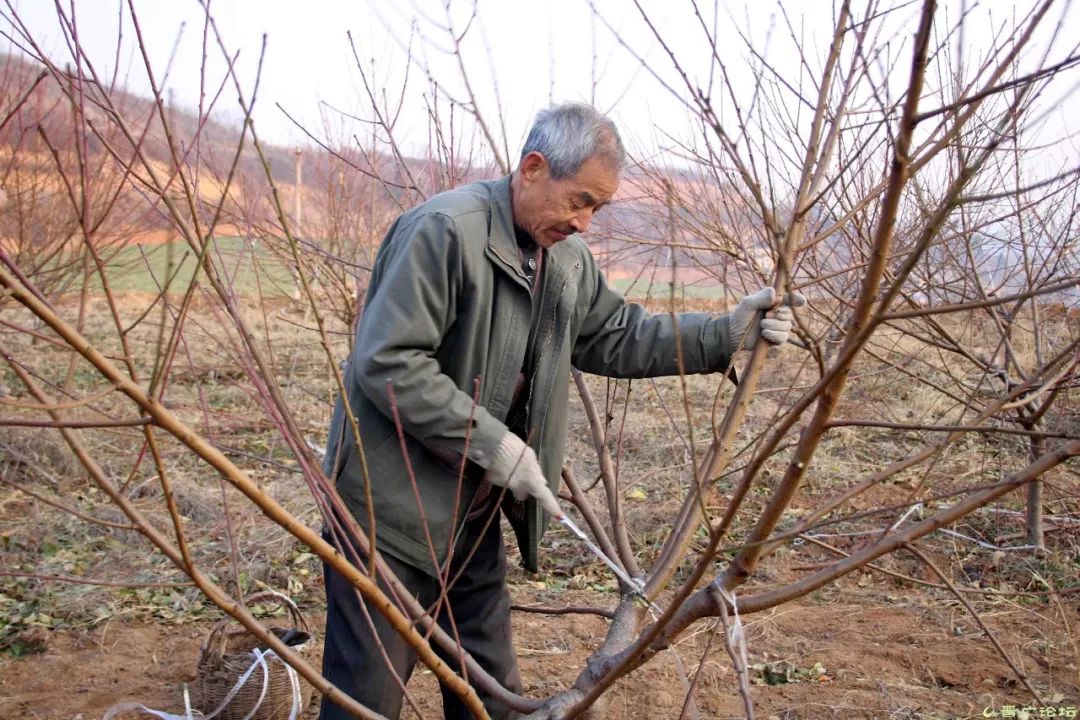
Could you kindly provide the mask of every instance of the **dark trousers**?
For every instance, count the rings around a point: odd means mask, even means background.
[[[368,708],[389,718],[399,718],[404,698],[394,672],[406,683],[417,661],[417,654],[370,603],[365,603],[372,622],[386,653],[385,658],[376,644],[356,591],[339,573],[323,565],[328,606],[326,623],[323,674],[327,679]],[[497,516],[484,531],[484,518],[467,523],[451,564],[450,580],[461,570],[461,575],[448,590],[449,605],[461,644],[485,670],[508,689],[520,694],[522,690],[511,636],[510,599],[506,584],[506,555]],[[429,609],[440,595],[439,581],[418,569],[384,553],[383,557],[401,582]],[[441,686],[445,719],[472,718],[456,695]],[[520,716],[481,691],[477,692],[492,719],[516,718]],[[352,717],[335,704],[323,698],[320,720],[343,720]],[[445,599],[436,620],[450,636],[454,637]],[[460,672],[457,655],[444,653],[433,641],[432,646],[443,660]],[[466,561],[470,549],[478,543],[475,553]],[[380,580],[379,585],[389,595],[386,587]]]

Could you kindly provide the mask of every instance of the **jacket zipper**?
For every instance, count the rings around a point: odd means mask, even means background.
[[[577,260],[560,287],[551,314],[551,330],[544,339],[544,345],[535,356],[539,358],[551,343],[554,336],[558,309],[565,288],[583,266],[581,260]],[[557,371],[559,356],[553,358],[550,368],[548,385],[549,389],[548,393],[550,396],[550,388],[553,384],[550,379]],[[548,416],[547,410],[545,411],[542,424],[538,429],[537,436],[542,439]],[[533,393],[533,383],[530,383],[526,407],[530,409]],[[537,445],[537,455],[541,450],[541,445]],[[561,354],[561,345],[556,351]]]

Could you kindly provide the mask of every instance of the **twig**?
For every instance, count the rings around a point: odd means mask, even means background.
[[[124,420],[40,420],[16,418],[0,418],[0,427],[24,427],[81,429],[146,426],[153,423],[153,419],[149,417],[143,417]]]
[[[990,550],[999,551],[1019,551],[1038,550],[1038,546],[1032,545],[1010,546],[1002,547],[991,544],[946,528],[943,528],[938,531],[944,534],[971,542],[979,546]]]
[[[470,699],[469,706],[482,717],[486,715],[475,691],[467,686],[462,687],[461,679],[440,659],[407,619],[372,581],[350,564],[318,535],[266,494],[236,466],[164,407],[147,396],[143,389],[127,378],[67,323],[4,269],[0,268],[0,285],[11,288],[16,299],[45,322],[74,347],[103,375],[117,385],[118,389],[149,413],[157,423],[209,464],[257,505],[269,518],[288,530],[293,536],[313,549],[316,555],[333,566],[362,591],[365,597],[375,603],[394,628],[417,650],[420,657],[442,682],[457,686],[458,691]],[[329,683],[279,640],[262,638],[304,677],[339,704],[345,704],[368,717],[370,713]],[[192,567],[190,572],[211,599],[236,617],[248,618],[248,614],[226,595],[206,584],[202,574]],[[93,460],[86,454],[79,459],[85,467],[93,466]],[[77,442],[68,429],[62,429],[69,444]],[[173,561],[185,568],[182,557],[172,556]],[[153,529],[148,523],[143,530],[145,535]],[[123,502],[124,498],[115,494],[114,501]],[[40,402],[48,402],[48,398],[38,397]],[[169,547],[162,539],[159,547]]]
[[[600,520],[581,488],[569,464],[563,466],[562,477],[564,482],[571,493],[573,503],[578,509],[592,532],[597,544],[608,558],[617,559],[617,553]]]
[[[21,492],[61,511],[71,515],[87,522],[115,529],[134,531],[139,529],[134,525],[110,521],[95,517],[74,508],[69,507],[57,501],[51,499],[21,484],[0,475],[0,481],[15,488]]]
[[[729,594],[721,588],[711,584],[709,589],[719,609],[719,617],[723,630],[723,636],[725,648],[732,662],[738,681],[740,694],[743,701],[744,710],[747,720],[753,720],[753,704],[750,692],[748,676],[748,658],[744,632],[735,599],[734,594]],[[727,607],[730,603],[734,614],[734,624],[729,624]]]
[[[898,423],[852,419],[840,419],[830,421],[826,426],[830,428],[849,427],[891,429],[905,431],[962,432],[1015,435],[1061,439],[1076,439],[1080,438],[1076,433],[1033,430],[1018,428],[945,424],[941,425]]]
[[[682,720],[688,713],[696,709],[694,706],[693,695],[696,690],[697,685],[703,673],[703,667],[711,651],[713,643],[718,632],[722,627],[721,621],[715,621],[700,655],[696,671],[686,690],[684,701],[677,720]]]
[[[617,559],[631,577],[639,577],[643,574],[634,556],[627,529],[613,461],[605,443],[605,429],[583,373],[576,369],[572,369],[572,374],[586,413],[594,445],[600,464],[600,469],[606,493],[617,555],[608,556],[613,560]]]
[[[913,577],[902,573],[887,569],[874,563],[866,563],[866,568],[893,578],[918,586],[944,590],[948,590],[946,586]],[[968,594],[975,595],[1007,597],[1029,596],[1034,597],[1050,595],[1050,591],[1008,591],[986,588],[958,588],[957,591]],[[851,554],[809,535],[804,535],[805,540],[843,557],[849,557]],[[804,570],[816,570],[831,564],[829,561],[810,565],[794,565],[790,568],[795,571]],[[1061,594],[1071,594],[1080,591],[1080,585],[1061,589]],[[874,530],[873,534],[880,535],[880,531]]]
[[[511,604],[511,610],[540,614],[551,615],[581,614],[594,615],[610,619],[614,618],[614,612],[608,609],[584,606],[568,606],[561,608],[554,608],[539,606],[532,606],[516,604]]]
[[[963,594],[959,592],[951,581],[928,556],[911,543],[904,543],[904,548],[913,554],[929,568],[948,588],[964,606],[995,647],[1001,656],[1032,695],[1037,705],[1042,706],[1044,704],[1040,696],[1031,684],[1028,677],[1015,663],[993,633],[985,624],[979,614]]]
[[[1080,648],[1073,633],[1068,620],[1068,615],[1061,601],[1060,594],[1048,578],[1038,577],[1048,589],[1048,593],[1054,602],[1061,618],[1070,647],[1072,651],[1073,659],[1076,669],[1076,678],[1080,681]]]
[[[22,572],[0,571],[0,577],[10,577],[56,581],[77,584],[124,588],[170,588],[191,587],[195,586],[195,582],[167,582],[135,583],[124,581],[109,581],[75,576],[43,574],[43,573]]]

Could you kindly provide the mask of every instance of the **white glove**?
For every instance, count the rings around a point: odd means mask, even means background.
[[[534,451],[520,438],[512,432],[507,432],[503,437],[488,468],[487,479],[494,485],[505,487],[511,491],[516,499],[521,501],[530,496],[534,497],[543,509],[555,518],[562,518],[564,514],[547,484]]]
[[[742,299],[730,316],[729,327],[732,347],[752,350],[759,336],[774,344],[782,344],[787,342],[794,318],[793,307],[801,307],[807,303],[803,295],[793,292],[785,295],[782,305],[766,315],[766,312],[778,305],[773,287],[767,287]]]

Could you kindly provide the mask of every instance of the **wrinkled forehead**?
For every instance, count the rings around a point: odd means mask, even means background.
[[[609,202],[618,189],[621,179],[621,172],[603,157],[594,155],[584,162],[576,174],[566,180],[566,184],[571,192],[581,195],[591,205]]]

